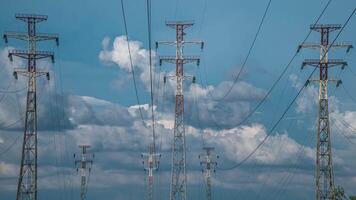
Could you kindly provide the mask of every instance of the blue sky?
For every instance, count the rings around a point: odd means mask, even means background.
[[[97,155],[89,188],[88,199],[121,200],[142,199],[144,192],[144,173],[142,169],[140,153],[145,151],[150,141],[150,130],[144,127],[139,117],[133,84],[129,68],[120,0],[37,1],[3,0],[0,10],[0,31],[25,31],[25,25],[14,18],[15,13],[32,13],[49,15],[48,21],[38,25],[38,31],[45,33],[58,33],[60,37],[60,46],[49,43],[39,45],[39,49],[55,51],[56,63],[41,62],[39,67],[51,69],[53,78],[50,82],[40,81],[39,86],[40,171],[39,186],[39,198],[74,199],[79,197],[78,176],[75,172],[72,156],[79,143],[90,143]],[[306,79],[311,69],[299,70],[304,58],[318,58],[318,51],[305,50],[299,54],[267,100],[245,125],[235,127],[263,97],[282,71],[309,30],[309,25],[314,22],[327,2],[326,0],[314,1],[303,0],[295,1],[273,0],[258,38],[241,77],[228,97],[220,102],[208,94],[218,97],[226,91],[242,64],[268,2],[259,0],[242,1],[230,0],[219,1],[203,0],[152,0],[152,41],[174,39],[176,33],[164,25],[166,20],[194,20],[195,25],[186,31],[188,39],[200,39],[206,41],[203,52],[197,47],[187,48],[186,53],[203,57],[200,66],[186,65],[186,74],[197,76],[198,84],[192,85],[186,81],[186,102],[188,190],[189,199],[201,199],[205,196],[198,156],[201,152],[202,134],[206,143],[216,147],[216,154],[220,155],[219,167],[228,167],[241,160],[257,145],[280,116]],[[314,197],[314,184],[315,128],[317,85],[306,88],[261,150],[241,167],[230,171],[218,170],[213,179],[215,199],[310,199]],[[356,110],[353,91],[355,82],[356,53],[338,50],[330,52],[330,57],[345,59],[350,64],[345,70],[333,69],[330,76],[343,79],[344,87],[329,86],[336,184],[345,187],[347,194],[355,194],[356,174],[353,170],[356,166],[354,157],[356,136],[350,129],[339,123],[341,119],[356,128]],[[0,199],[11,199],[15,198],[20,151],[22,124],[18,123],[9,128],[5,126],[17,121],[24,112],[25,93],[22,89],[18,94],[6,93],[0,103],[0,152],[6,150],[9,145],[15,141],[15,145],[5,154],[0,154]],[[173,84],[162,85],[162,75],[174,71],[174,66],[163,65],[155,68],[155,77],[161,77],[160,86],[156,85],[158,132],[162,155],[161,168],[157,175],[156,190],[156,199],[164,199],[168,197],[173,115]],[[139,96],[142,104],[149,103],[147,52],[148,46],[145,0],[125,0],[125,5],[129,37],[133,53]],[[4,91],[10,82],[9,89],[13,90],[26,87],[24,79],[14,82],[11,75],[13,68],[24,64],[19,59],[10,64],[6,56],[8,48],[24,48],[23,44],[12,40],[8,45],[0,42],[0,82]],[[343,24],[356,5],[353,0],[338,0],[331,3],[319,23]],[[356,20],[354,16],[338,39],[356,44]],[[157,55],[169,55],[175,53],[173,48],[159,48]],[[312,32],[307,42],[319,42],[319,35]],[[150,113],[147,104],[144,108],[144,119],[149,122]],[[61,118],[60,126],[56,121]]]

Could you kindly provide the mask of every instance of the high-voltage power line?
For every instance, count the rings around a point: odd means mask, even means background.
[[[75,164],[77,172],[80,171],[80,178],[81,176],[80,185],[80,198],[81,200],[85,200],[86,198],[87,189],[89,181],[89,179],[92,167],[94,155],[93,153],[89,153],[88,150],[91,147],[88,145],[79,145],[79,147],[81,151],[79,154],[80,155],[74,154],[75,162]]]
[[[156,42],[156,47],[158,47],[158,44],[162,44],[176,46],[176,56],[160,56],[159,59],[160,65],[163,62],[171,63],[176,65],[176,73],[174,77],[176,80],[175,110],[175,115],[174,132],[172,152],[172,168],[171,177],[170,200],[183,200],[187,199],[187,187],[186,164],[186,157],[184,117],[184,102],[183,85],[183,81],[186,77],[183,72],[184,64],[195,62],[198,64],[200,60],[198,56],[187,56],[183,55],[183,49],[186,44],[200,44],[203,49],[203,41],[185,41],[184,38],[185,33],[184,32],[185,29],[193,26],[193,22],[172,21],[166,23],[167,26],[176,30],[176,41],[166,41]]]
[[[20,170],[16,199],[19,200],[37,200],[37,160],[38,150],[37,119],[37,90],[36,92],[37,77],[45,75],[49,81],[50,77],[49,72],[37,70],[36,61],[40,59],[51,58],[54,62],[54,53],[46,51],[36,51],[37,42],[48,40],[55,40],[58,46],[58,36],[54,34],[38,34],[36,28],[37,23],[47,20],[47,16],[43,15],[23,14],[17,14],[15,18],[27,23],[27,33],[15,32],[8,32],[3,35],[6,43],[8,42],[8,38],[12,38],[29,42],[28,43],[28,50],[9,50],[8,56],[12,62],[14,56],[28,60],[26,68],[15,69],[13,73],[14,77],[17,79],[19,74],[28,78],[27,97],[26,107],[25,122]]]
[[[303,61],[302,68],[307,65],[314,67],[319,69],[319,78],[315,79],[310,79],[306,82],[319,82],[318,112],[317,127],[317,135],[316,168],[316,200],[336,200],[333,171],[332,152],[331,137],[328,101],[328,82],[336,82],[337,86],[342,82],[339,80],[329,78],[328,70],[332,67],[339,66],[343,68],[348,64],[341,59],[329,59],[328,53],[330,48],[347,48],[347,52],[353,45],[346,43],[329,43],[329,36],[330,32],[340,29],[343,26],[332,24],[317,24],[310,26],[310,29],[320,33],[321,35],[320,43],[306,43],[299,45],[298,49],[305,48],[310,48],[320,50],[320,59],[307,59]]]
[[[144,162],[143,160],[142,163],[144,167],[144,169],[147,173],[146,183],[147,185],[147,191],[146,200],[153,200],[154,198],[154,175],[154,171],[158,170],[159,166],[159,159],[161,155],[157,153],[156,154],[154,148],[151,144],[148,149],[148,153],[144,153],[142,154],[142,158],[144,158]]]
[[[205,150],[205,154],[203,154],[199,155],[200,160],[201,158],[200,164],[202,167],[203,168],[202,171],[204,174],[205,179],[206,183],[206,200],[212,200],[212,176],[214,172],[215,174],[215,169],[217,165],[216,158],[217,160],[218,156],[216,156],[215,159],[213,155],[214,147],[204,147],[203,150]]]

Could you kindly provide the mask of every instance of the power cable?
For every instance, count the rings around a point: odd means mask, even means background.
[[[250,46],[248,52],[240,69],[234,80],[232,85],[231,85],[227,91],[227,92],[223,95],[224,96],[216,101],[221,101],[225,99],[231,92],[238,80],[242,72],[245,67],[248,60],[250,56],[257,39],[261,30],[263,24],[265,20],[267,14],[269,10],[272,0],[269,0],[267,5],[266,7],[260,23],[258,27],[258,29]]]
[[[356,143],[351,140],[351,138],[344,134],[341,127],[337,124],[339,123],[335,123],[336,128],[340,131],[336,131],[337,133],[341,133],[339,134],[341,135],[352,145],[356,145]],[[341,122],[336,120],[334,121],[338,122],[347,128],[350,128],[347,126],[345,126],[346,125]]]
[[[15,145],[18,141],[21,136],[22,135],[18,135],[12,143],[6,148],[1,152],[0,153],[0,157],[5,154],[14,146],[15,146]]]
[[[306,84],[304,84],[300,89],[297,94],[290,103],[282,115],[279,119],[270,130],[265,137],[256,147],[256,148],[241,161],[238,163],[228,168],[220,168],[223,170],[231,170],[236,168],[242,165],[253,155],[257,152],[257,151],[266,141],[284,117],[290,108],[296,100],[306,86]],[[343,31],[352,17],[356,11],[356,8],[355,8],[346,21],[330,45],[331,46],[332,46]],[[316,71],[317,67],[315,67],[313,71],[310,74],[307,79],[308,80],[311,78],[315,71]],[[329,50],[329,48],[324,54],[320,60],[324,59],[324,58],[327,54]]]
[[[137,102],[140,115],[142,121],[144,126],[146,127],[146,126],[143,115],[141,108],[140,100],[139,99],[137,86],[135,74],[132,58],[130,45],[128,36],[128,32],[126,18],[124,4],[123,0],[121,0],[121,5],[123,18],[125,33],[126,34],[125,39],[126,39],[129,56],[131,72],[134,85],[135,94],[136,96],[136,100]]]
[[[151,107],[151,116],[152,126],[153,146],[153,151],[156,152],[156,144],[155,121],[154,102],[153,80],[152,63],[152,44],[151,25],[151,10],[152,12],[151,5],[151,0],[146,0],[146,4],[147,20],[147,30],[148,34],[149,58],[150,78],[150,87]]]
[[[272,86],[265,95],[251,111],[251,112],[248,113],[245,118],[244,118],[238,123],[234,126],[240,126],[246,122],[259,108],[267,99],[270,95],[276,86],[282,78],[289,68],[294,60],[297,56],[298,55],[298,51],[296,51],[293,56],[285,67],[282,72],[276,80],[272,85]],[[316,20],[313,25],[316,25],[319,21],[323,15],[330,4],[332,0],[329,0]],[[309,37],[312,31],[310,29],[308,33],[301,44],[303,45]],[[217,123],[213,118],[214,124],[218,124]]]

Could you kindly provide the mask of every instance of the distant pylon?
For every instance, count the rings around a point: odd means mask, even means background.
[[[50,57],[54,62],[54,56],[53,52],[41,51],[36,50],[36,44],[38,41],[51,40],[56,40],[58,46],[58,36],[53,34],[37,34],[36,29],[36,24],[43,21],[47,20],[47,16],[42,15],[22,14],[16,14],[16,19],[23,21],[27,23],[27,33],[13,32],[6,32],[3,37],[7,44],[9,38],[12,38],[29,42],[28,43],[28,50],[10,50],[8,54],[11,61],[13,60],[13,56],[19,57],[27,60],[27,68],[15,69],[13,73],[14,77],[17,79],[19,74],[28,77],[27,98],[25,119],[24,136],[22,147],[21,162],[19,179],[18,183],[16,199],[19,200],[37,200],[37,157],[38,153],[37,138],[37,102],[36,91],[37,77],[45,75],[49,81],[50,76],[48,71],[38,71],[36,67],[36,61],[42,59]]]
[[[172,152],[172,168],[171,177],[170,200],[187,200],[187,187],[186,164],[186,151],[184,120],[184,105],[183,82],[184,78],[185,78],[183,70],[185,64],[192,62],[197,62],[198,65],[200,60],[198,56],[183,56],[183,47],[187,44],[200,44],[203,49],[203,41],[185,41],[183,37],[185,36],[184,29],[193,26],[193,22],[186,22],[178,21],[176,22],[166,22],[166,25],[176,30],[176,41],[166,41],[156,42],[156,49],[158,46],[158,44],[162,44],[176,46],[176,56],[159,56],[160,65],[164,62],[172,63],[176,65],[176,73],[174,77],[176,80],[175,110],[175,115],[174,132]]]
[[[312,81],[319,83],[318,111],[317,136],[316,166],[316,200],[335,200],[335,191],[333,171],[332,154],[329,113],[328,106],[328,82],[336,82],[337,86],[342,82],[340,80],[330,79],[328,75],[328,70],[330,67],[341,66],[342,70],[348,63],[340,59],[329,59],[328,54],[330,48],[347,48],[348,52],[352,46],[351,44],[343,43],[339,43],[329,44],[329,33],[336,30],[340,29],[342,25],[326,24],[319,24],[317,25],[311,25],[310,29],[321,33],[321,39],[320,44],[316,43],[306,43],[298,46],[298,51],[302,48],[311,48],[320,50],[320,59],[307,59],[302,63],[302,68],[307,65],[314,67],[319,68],[319,78],[308,80],[307,84]]]
[[[217,165],[217,163],[214,159],[213,152],[215,148],[213,147],[205,147],[202,149],[206,151],[205,154],[203,154],[199,155],[199,159],[201,159],[200,164],[202,167],[202,173],[204,173],[204,175],[206,183],[206,200],[212,200],[212,174],[215,173],[215,168]],[[218,156],[216,156],[216,159],[218,159]]]
[[[90,148],[90,146],[88,145],[79,145],[79,147],[81,150],[80,154],[78,157],[75,153],[74,156],[74,158],[79,157],[79,159],[75,159],[75,163],[77,172],[80,170],[81,181],[80,198],[81,200],[85,200],[86,198],[87,189],[90,175],[93,162],[94,154],[92,153],[88,153],[88,148]]]
[[[147,173],[147,176],[146,181],[147,187],[146,200],[153,200],[154,198],[154,171],[158,170],[159,168],[159,159],[161,155],[157,153],[155,153],[154,148],[151,144],[148,149],[148,153],[142,153],[142,155],[141,155],[144,160],[142,162],[144,169]]]

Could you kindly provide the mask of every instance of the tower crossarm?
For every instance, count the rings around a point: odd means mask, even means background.
[[[45,15],[31,14],[16,14],[15,17],[17,19],[25,22],[29,22],[29,21],[37,23],[39,22],[46,21],[48,18],[49,17]]]
[[[194,21],[166,21],[166,26],[170,27],[174,29],[176,29],[177,26],[182,26],[183,30],[184,29],[188,28],[194,25]]]
[[[312,24],[311,26],[310,24],[310,29],[314,31],[321,32],[323,30],[328,30],[328,32],[334,31],[339,29],[343,26],[340,24]]]
[[[191,40],[189,41],[183,41],[183,43],[181,44],[186,45],[184,44],[193,45],[200,45],[201,49],[205,48],[204,47],[204,42],[200,40]]]
[[[156,50],[159,46],[160,45],[168,45],[173,46],[177,44],[177,42],[175,41],[157,41],[156,44]]]
[[[329,78],[327,81],[329,82],[327,83],[335,83],[336,85],[337,88],[341,83],[342,85],[342,80],[333,78]],[[316,78],[310,78],[312,79],[308,79],[305,84],[306,86],[312,83],[320,83],[320,79]]]
[[[52,62],[54,62],[54,53],[49,51],[37,51],[33,52],[25,50],[10,50],[8,54],[8,56],[10,59],[11,62],[13,60],[13,56],[18,57],[25,59],[35,59],[37,60],[47,58],[51,58]]]
[[[299,44],[297,51],[297,52],[301,52],[299,51],[304,48],[319,49],[323,47],[319,44],[317,43],[316,43],[304,43],[300,45]]]
[[[163,62],[165,62],[175,64],[179,61],[180,61],[184,64],[195,62],[196,62],[198,66],[200,64],[200,60],[199,56],[185,56],[181,59],[179,59],[174,56],[159,56],[159,61],[161,66]]]
[[[36,72],[29,72],[29,70],[27,69],[19,68],[15,68],[13,74],[16,80],[17,78],[18,80],[18,75],[21,75],[26,77],[30,77],[30,73],[35,73],[34,77],[46,76],[48,81],[49,79],[50,81],[50,75],[48,71],[40,71],[36,70]]]
[[[346,65],[347,67],[347,62],[342,59],[331,59],[327,60],[327,63],[318,59],[305,59],[302,63],[302,70],[305,66],[320,67],[321,64],[327,64],[328,67],[342,66],[341,67],[343,70]]]
[[[192,45],[200,45],[202,50],[204,46],[204,42],[199,40],[190,40],[188,41],[182,41],[181,44],[183,47],[185,44]],[[172,46],[177,45],[177,41],[157,41],[156,44],[156,50],[159,46],[160,45],[167,45]]]
[[[16,39],[26,41],[30,40],[30,38],[37,42],[40,41],[55,40],[58,47],[59,43],[59,38],[58,34],[45,34],[37,33],[37,34],[33,36],[29,36],[28,33],[18,32],[5,32],[3,36],[3,38],[5,41],[5,43],[8,43],[8,39],[13,38],[11,39]]]
[[[346,48],[346,52],[349,52],[352,48],[353,50],[353,44],[352,46],[351,42],[335,42],[328,48]]]
[[[353,47],[353,45],[351,43],[347,42],[333,42],[335,43],[326,47],[327,48],[329,49],[334,48],[346,48],[346,52],[349,52]],[[302,48],[307,48],[319,50],[322,48],[326,48],[322,45],[317,43],[304,43],[300,45],[299,44],[297,51],[298,52],[300,52]]]

